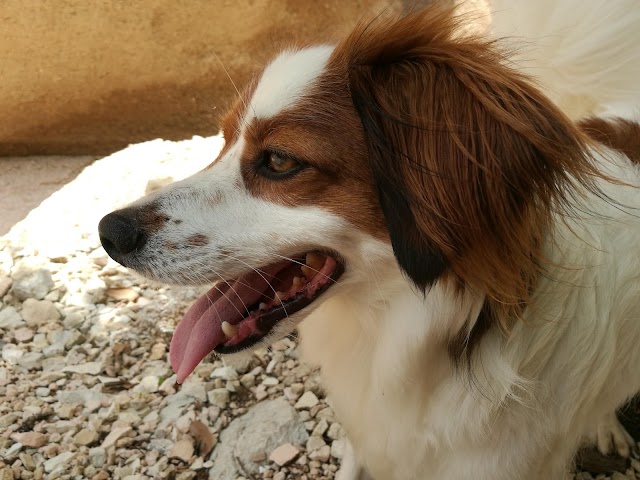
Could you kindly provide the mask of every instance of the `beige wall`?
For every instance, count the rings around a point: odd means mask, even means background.
[[[0,154],[94,154],[111,152],[131,143],[158,137],[174,139],[217,133],[217,119],[234,94],[233,86],[217,59],[216,54],[240,88],[255,68],[263,64],[286,39],[322,39],[346,32],[362,16],[380,11],[390,0],[114,0],[2,0],[0,6]]]

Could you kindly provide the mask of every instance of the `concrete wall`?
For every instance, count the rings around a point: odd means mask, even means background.
[[[67,154],[101,154],[117,150],[131,143],[154,138],[177,139],[217,133],[217,118],[236,92],[220,63],[224,64],[236,84],[241,87],[255,69],[263,64],[278,47],[297,37],[308,41],[344,34],[362,17],[379,11],[393,0],[152,0],[2,0],[0,8],[0,155]]]

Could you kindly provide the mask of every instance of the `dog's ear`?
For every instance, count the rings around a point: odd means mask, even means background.
[[[569,120],[524,77],[510,69],[492,43],[459,34],[459,23],[450,10],[437,7],[413,14],[393,22],[379,20],[361,27],[335,52],[346,57],[350,94],[362,124],[371,169],[397,261],[416,286],[424,290],[446,272],[452,272],[460,282],[474,287],[504,306],[519,306],[525,301],[543,261],[543,240],[551,225],[551,213],[570,204],[573,183],[590,184],[594,169],[584,153],[586,149],[580,133]]]

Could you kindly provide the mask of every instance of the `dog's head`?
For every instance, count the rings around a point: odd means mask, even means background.
[[[433,7],[394,21],[379,20],[359,26],[347,39],[335,46],[319,46],[282,52],[245,91],[224,122],[225,147],[209,168],[105,217],[99,225],[104,248],[117,262],[163,282],[215,284],[214,288],[191,308],[176,330],[170,358],[181,382],[210,351],[233,352],[287,335],[323,298],[372,281],[371,275],[384,276],[389,261],[396,261],[410,283],[423,292],[443,277],[480,292],[501,311],[516,309],[525,301],[541,263],[540,245],[551,220],[551,211],[566,200],[566,186],[589,175],[579,134],[564,116],[521,76],[509,69],[491,43],[457,35],[459,23],[447,8]]]

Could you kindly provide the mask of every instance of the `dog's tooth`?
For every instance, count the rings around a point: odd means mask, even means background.
[[[281,291],[276,291],[275,293],[274,300],[279,301],[281,301],[280,302],[286,298],[286,293],[280,292]]]
[[[301,270],[304,276],[308,279],[309,279],[313,278],[316,273],[317,273],[315,269],[313,269],[306,265],[301,266]]]
[[[261,302],[259,305],[259,310],[266,310],[268,306],[265,302]]]
[[[298,289],[303,286],[305,282],[303,278],[299,277],[294,277],[292,283],[292,287],[293,285],[294,289]]]
[[[312,269],[318,271],[324,266],[325,260],[325,256],[314,252],[311,252],[306,255],[305,263]]]
[[[236,334],[238,330],[238,327],[227,322],[228,321],[223,321],[221,325],[223,333],[224,333],[227,338],[228,339],[229,339],[233,338]]]

